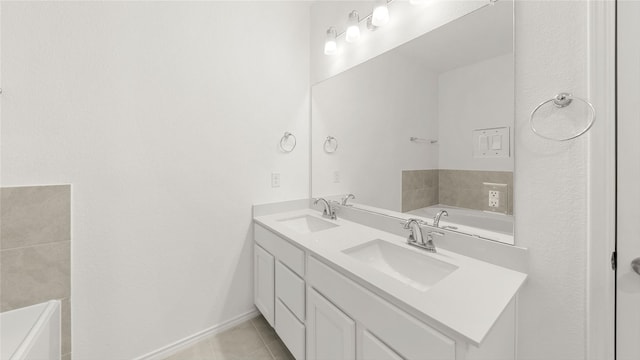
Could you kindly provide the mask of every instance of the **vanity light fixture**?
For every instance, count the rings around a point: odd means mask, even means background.
[[[333,27],[329,27],[326,32],[326,38],[325,42],[324,51],[325,55],[333,55],[337,54],[337,32],[335,28]]]
[[[373,12],[371,17],[371,21],[372,25],[376,27],[380,27],[386,25],[389,21],[389,11],[388,7],[387,0],[376,0]]]
[[[372,16],[368,16],[370,17],[367,17],[366,26],[369,31],[375,31],[379,28],[377,26],[373,25],[372,20]]]
[[[353,10],[353,11],[349,13],[346,32],[345,37],[346,41],[352,43],[357,41],[360,37],[359,19],[359,15],[357,11]]]
[[[336,55],[338,52],[337,37],[344,35],[346,42],[353,43],[359,40],[361,34],[360,25],[361,20],[359,14],[355,9],[348,14],[348,19],[346,29],[345,31],[338,33],[335,27],[332,26],[327,29],[324,47],[324,51],[325,55]],[[383,26],[389,23],[390,19],[389,10],[389,5],[396,0],[374,0],[375,4],[372,12],[361,21],[366,23],[366,28],[371,31],[375,31],[379,27]],[[418,1],[441,1],[439,0],[415,0]]]

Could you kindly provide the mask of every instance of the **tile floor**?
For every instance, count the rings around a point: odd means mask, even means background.
[[[261,360],[295,360],[275,332],[266,321],[262,315],[260,315],[223,332],[212,336],[201,341],[188,348],[165,359],[166,360],[246,360],[250,359]]]

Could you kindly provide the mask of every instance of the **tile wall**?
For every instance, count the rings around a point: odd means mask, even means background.
[[[71,358],[70,263],[71,215],[71,185],[55,185],[48,186],[10,187],[0,189],[0,311],[3,312],[55,299],[62,300],[62,359],[67,360]]]

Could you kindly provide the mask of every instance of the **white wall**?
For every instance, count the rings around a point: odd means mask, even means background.
[[[472,136],[473,130],[486,128],[505,127],[513,128],[514,118],[514,58],[512,53],[485,60],[481,62],[462,67],[440,74],[438,78],[439,166],[442,169],[473,170],[506,171],[513,171],[513,159],[511,150],[511,156],[502,158],[474,158],[473,154],[474,140]]]
[[[321,196],[352,193],[357,193],[357,202],[401,212],[402,170],[438,169],[438,147],[430,144],[410,142],[409,137],[437,138],[438,131],[437,106],[437,75],[427,69],[417,60],[408,59],[400,53],[387,53],[313,86],[312,107],[312,162],[313,166],[312,179],[313,196]],[[339,146],[335,153],[327,154],[321,146],[328,135],[337,137]],[[340,183],[334,183],[334,171],[339,171]]]
[[[530,249],[530,278],[520,294],[518,305],[519,309],[518,348],[519,360],[535,359],[572,360],[585,359],[586,310],[587,232],[587,216],[590,211],[586,197],[590,177],[588,171],[589,152],[594,144],[588,138],[599,135],[594,129],[590,134],[570,142],[560,143],[545,140],[534,135],[529,128],[529,113],[538,103],[551,97],[559,91],[568,91],[580,97],[587,97],[589,93],[588,82],[588,1],[517,1],[515,25],[516,37],[516,106],[514,207],[516,244]]]
[[[309,26],[309,4],[288,2],[54,2],[22,3],[2,1],[2,12],[2,186],[65,183],[73,184],[72,296],[73,308],[73,357],[79,359],[124,359],[136,357],[252,310],[251,204],[308,196]],[[298,148],[287,156],[276,149],[284,130],[297,134]],[[270,188],[270,172],[281,172],[281,188]]]
[[[540,102],[561,91],[569,91],[578,96],[587,96],[588,62],[587,1],[515,1],[516,112],[515,135],[515,193],[516,245],[530,248],[530,277],[519,295],[518,306],[517,360],[576,360],[585,358],[586,310],[585,306],[587,239],[586,229],[588,212],[586,191],[589,180],[587,169],[588,154],[591,144],[586,136],[569,143],[556,143],[541,139],[532,134],[528,126],[529,112]],[[328,60],[320,51],[324,39],[316,36],[345,14],[341,8],[332,13],[325,7],[317,17],[315,5],[312,9],[312,25],[311,30],[312,78],[336,71],[330,62],[340,63],[348,60]],[[379,39],[391,48],[415,37],[412,33],[399,30],[393,42]],[[359,44],[351,50],[368,54],[358,57],[357,62],[365,61],[372,52],[378,55],[382,50],[372,47],[368,50],[359,49],[365,44]],[[595,127],[590,136],[597,136]]]

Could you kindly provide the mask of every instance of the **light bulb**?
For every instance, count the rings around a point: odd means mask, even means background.
[[[360,36],[359,19],[358,12],[354,10],[349,14],[348,19],[346,33],[345,38],[347,42],[354,42],[358,40]]]
[[[325,55],[335,55],[337,52],[337,33],[335,28],[333,27],[329,27],[329,28],[326,32],[326,39],[325,43],[324,50]]]
[[[377,0],[373,11],[372,18],[372,24],[377,27],[386,25],[389,21],[389,11],[387,3],[387,0]]]

